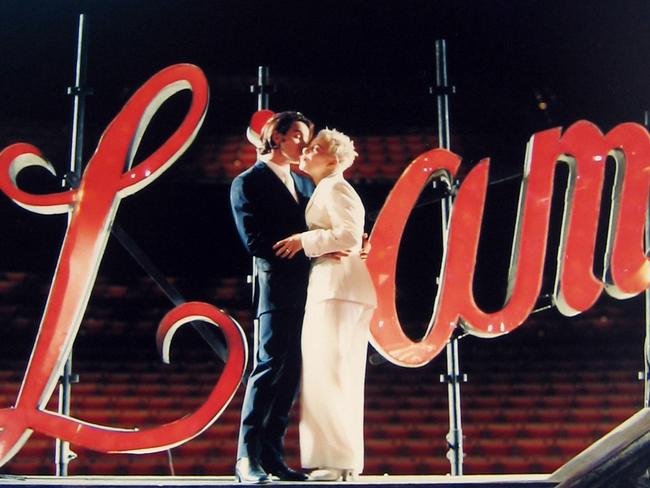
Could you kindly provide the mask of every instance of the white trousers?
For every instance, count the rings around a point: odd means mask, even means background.
[[[363,471],[364,455],[363,422],[365,373],[370,321],[374,308],[363,304],[335,299],[331,299],[308,305],[305,311],[301,341],[303,365],[301,397],[301,419],[299,423],[301,463],[304,468],[330,468],[349,469],[356,473]]]

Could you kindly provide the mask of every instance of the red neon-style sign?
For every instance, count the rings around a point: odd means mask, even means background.
[[[427,331],[421,341],[413,341],[404,334],[395,307],[395,275],[399,243],[407,218],[422,187],[436,175],[454,178],[461,159],[448,151],[439,149],[427,152],[414,160],[397,182],[380,213],[372,232],[373,251],[367,259],[378,295],[379,304],[371,323],[372,345],[390,361],[403,366],[414,367],[426,364],[444,348],[458,323],[473,336],[494,337],[510,332],[522,324],[531,312],[540,292],[548,233],[554,169],[558,162],[568,164],[570,172],[554,296],[554,301],[561,314],[572,315],[585,311],[595,303],[604,288],[612,297],[623,298],[634,296],[650,286],[650,264],[646,258],[643,237],[650,184],[650,137],[643,126],[629,123],[619,125],[605,136],[592,123],[581,121],[572,126],[562,135],[559,127],[536,134],[530,140],[527,151],[510,267],[506,302],[501,310],[491,313],[483,312],[475,302],[472,287],[486,191],[489,160],[481,161],[468,175],[460,187],[452,207],[439,291]],[[617,167],[609,229],[604,279],[595,278],[592,270],[605,162],[612,155]]]
[[[24,192],[16,186],[16,176],[25,167],[37,165],[55,172],[36,147],[26,144],[14,144],[0,153],[0,189],[16,203],[32,211],[45,214],[69,213],[69,223],[39,331],[15,406],[0,410],[0,465],[6,463],[35,431],[95,450],[110,452],[153,452],[179,445],[202,432],[218,417],[234,395],[244,372],[247,350],[243,332],[233,319],[212,305],[198,302],[185,303],[171,310],[160,323],[157,334],[159,352],[168,363],[170,343],[175,332],[182,324],[199,319],[219,327],[225,335],[229,354],[224,370],[205,402],[195,411],[176,421],[145,429],[121,429],[88,423],[82,420],[45,410],[61,373],[82,319],[120,200],[143,189],[169,168],[191,143],[202,124],[208,105],[208,85],[201,69],[191,65],[174,65],[156,74],[137,91],[107,128],[85,170],[79,188],[50,195],[35,195]],[[181,90],[191,90],[192,102],[180,126],[154,153],[129,170],[142,136],[154,114],[165,101]]]
[[[378,306],[371,325],[372,343],[389,361],[412,368],[426,364],[444,348],[457,324],[476,336],[493,337],[513,331],[526,320],[539,296],[548,235],[555,164],[567,164],[570,171],[554,295],[555,304],[563,315],[574,315],[590,308],[605,289],[612,296],[624,298],[636,295],[650,286],[650,264],[646,258],[643,237],[650,184],[650,136],[642,126],[623,123],[604,136],[593,124],[581,120],[563,134],[557,128],[535,134],[528,144],[512,253],[506,302],[501,310],[486,314],[475,302],[472,289],[490,161],[484,159],[464,178],[451,209],[439,290],[427,332],[420,341],[412,341],[403,333],[395,306],[395,278],[399,245],[405,224],[423,186],[433,178],[454,179],[460,164],[460,157],[441,148],[422,154],[405,170],[388,197],[371,234],[373,250],[367,261],[378,295]],[[223,329],[230,353],[225,369],[206,402],[191,414],[171,423],[141,430],[120,429],[93,424],[45,410],[81,322],[120,200],[142,189],[163,173],[187,148],[195,136],[207,111],[208,89],[204,74],[194,65],[175,65],[156,74],[136,92],[104,133],[96,151],[87,166],[79,188],[51,195],[32,195],[16,187],[16,175],[26,167],[36,165],[54,171],[35,146],[17,143],[0,152],[0,189],[20,206],[41,214],[70,213],[69,225],[34,348],[15,407],[0,409],[0,465],[6,463],[35,431],[95,450],[110,452],[153,452],[178,445],[199,434],[215,421],[233,396],[243,374],[247,352],[242,330],[230,317],[209,304],[194,302],[176,307],[163,318],[156,337],[163,359],[168,361],[171,338],[178,327],[191,320],[202,319]],[[173,94],[185,89],[192,91],[192,102],[182,123],[166,142],[148,158],[128,171],[147,125],[159,107]],[[605,264],[606,274],[602,279],[593,275],[594,252],[606,158],[611,155],[617,166]]]

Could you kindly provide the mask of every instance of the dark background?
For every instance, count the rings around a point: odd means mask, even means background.
[[[382,135],[410,131],[435,133],[435,100],[427,91],[435,81],[435,39],[447,39],[449,80],[457,89],[451,100],[452,149],[462,155],[464,172],[482,158],[491,157],[491,180],[520,174],[526,142],[534,132],[587,119],[606,131],[622,121],[642,122],[650,104],[650,2],[643,0],[602,1],[481,0],[363,2],[359,1],[297,2],[176,0],[158,1],[4,1],[0,11],[0,89],[4,95],[0,107],[0,147],[23,139],[39,147],[62,175],[68,166],[72,101],[65,88],[73,84],[78,14],[88,14],[88,86],[94,93],[87,98],[84,162],[89,159],[104,128],[138,87],[158,70],[178,62],[194,63],[204,69],[211,88],[211,107],[193,148],[228,134],[243,134],[257,100],[248,87],[255,82],[259,64],[269,66],[274,89],[271,109],[300,109],[322,126],[329,124],[351,134]],[[180,178],[182,166],[197,164],[192,149],[154,185],[123,201],[117,220],[167,275],[201,276],[244,276],[250,265],[234,233],[227,200],[228,181],[204,182]],[[42,216],[29,213],[6,200],[0,206],[0,218],[5,231],[1,240],[0,269],[28,269],[51,275],[65,230],[65,216]],[[520,178],[490,188],[479,259],[476,289],[483,306],[499,307],[503,300]],[[413,303],[429,303],[440,258],[437,207],[428,205],[428,213],[413,214],[401,254],[400,276],[412,284]],[[188,97],[179,96],[159,117],[143,143],[142,155],[175,126]],[[100,272],[123,277],[133,272],[134,265],[112,238]],[[392,183],[358,185],[370,216],[378,211]],[[58,191],[59,181],[39,173],[22,176],[21,184],[36,191]],[[553,224],[544,293],[551,292],[558,224]],[[563,197],[557,191],[553,220],[557,223]]]
[[[86,12],[89,24],[88,84],[95,92],[89,100],[88,123],[103,128],[134,90],[159,69],[178,62],[195,63],[206,72],[212,88],[212,102],[206,128],[226,132],[239,131],[247,122],[256,100],[247,92],[259,65],[269,65],[277,91],[272,100],[272,109],[298,108],[323,124],[334,124],[353,131],[381,131],[434,124],[434,104],[426,89],[435,80],[434,40],[444,37],[448,42],[450,79],[459,91],[452,104],[452,127],[459,132],[488,131],[513,132],[524,139],[537,130],[586,118],[605,130],[622,121],[641,121],[643,110],[649,109],[650,3],[641,0],[564,2],[551,0],[496,1],[464,0],[450,2],[409,0],[372,3],[354,1],[296,2],[173,0],[45,2],[11,0],[3,2],[0,26],[2,117],[44,118],[65,123],[69,120],[70,104],[64,88],[72,84],[78,13]],[[485,154],[491,154],[501,145],[497,138]],[[540,98],[548,104],[546,112],[536,108]]]

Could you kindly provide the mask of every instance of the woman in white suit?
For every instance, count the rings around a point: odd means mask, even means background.
[[[304,468],[315,468],[310,477],[314,480],[345,480],[362,471],[364,458],[363,423],[364,383],[370,318],[376,305],[376,295],[366,266],[359,253],[362,243],[365,211],[359,196],[343,176],[343,171],[350,166],[357,155],[352,140],[336,130],[325,129],[319,132],[303,153],[300,168],[312,177],[317,186],[306,208],[308,231],[291,236],[277,243],[275,247],[278,256],[290,258],[302,249],[312,261],[301,341],[303,366],[302,378],[300,436],[301,460]],[[337,260],[322,256],[339,251],[350,251],[348,255]]]

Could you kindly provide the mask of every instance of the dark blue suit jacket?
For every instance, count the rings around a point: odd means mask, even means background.
[[[287,188],[265,163],[258,161],[255,165],[239,175],[233,180],[230,193],[231,207],[239,234],[249,253],[257,258],[259,292],[258,315],[270,311],[289,308],[304,308],[310,266],[308,258],[301,252],[289,260],[276,257],[272,247],[276,242],[293,234],[307,230],[304,213],[308,201],[314,189],[314,184],[310,179],[292,172],[299,201],[295,201]]]

